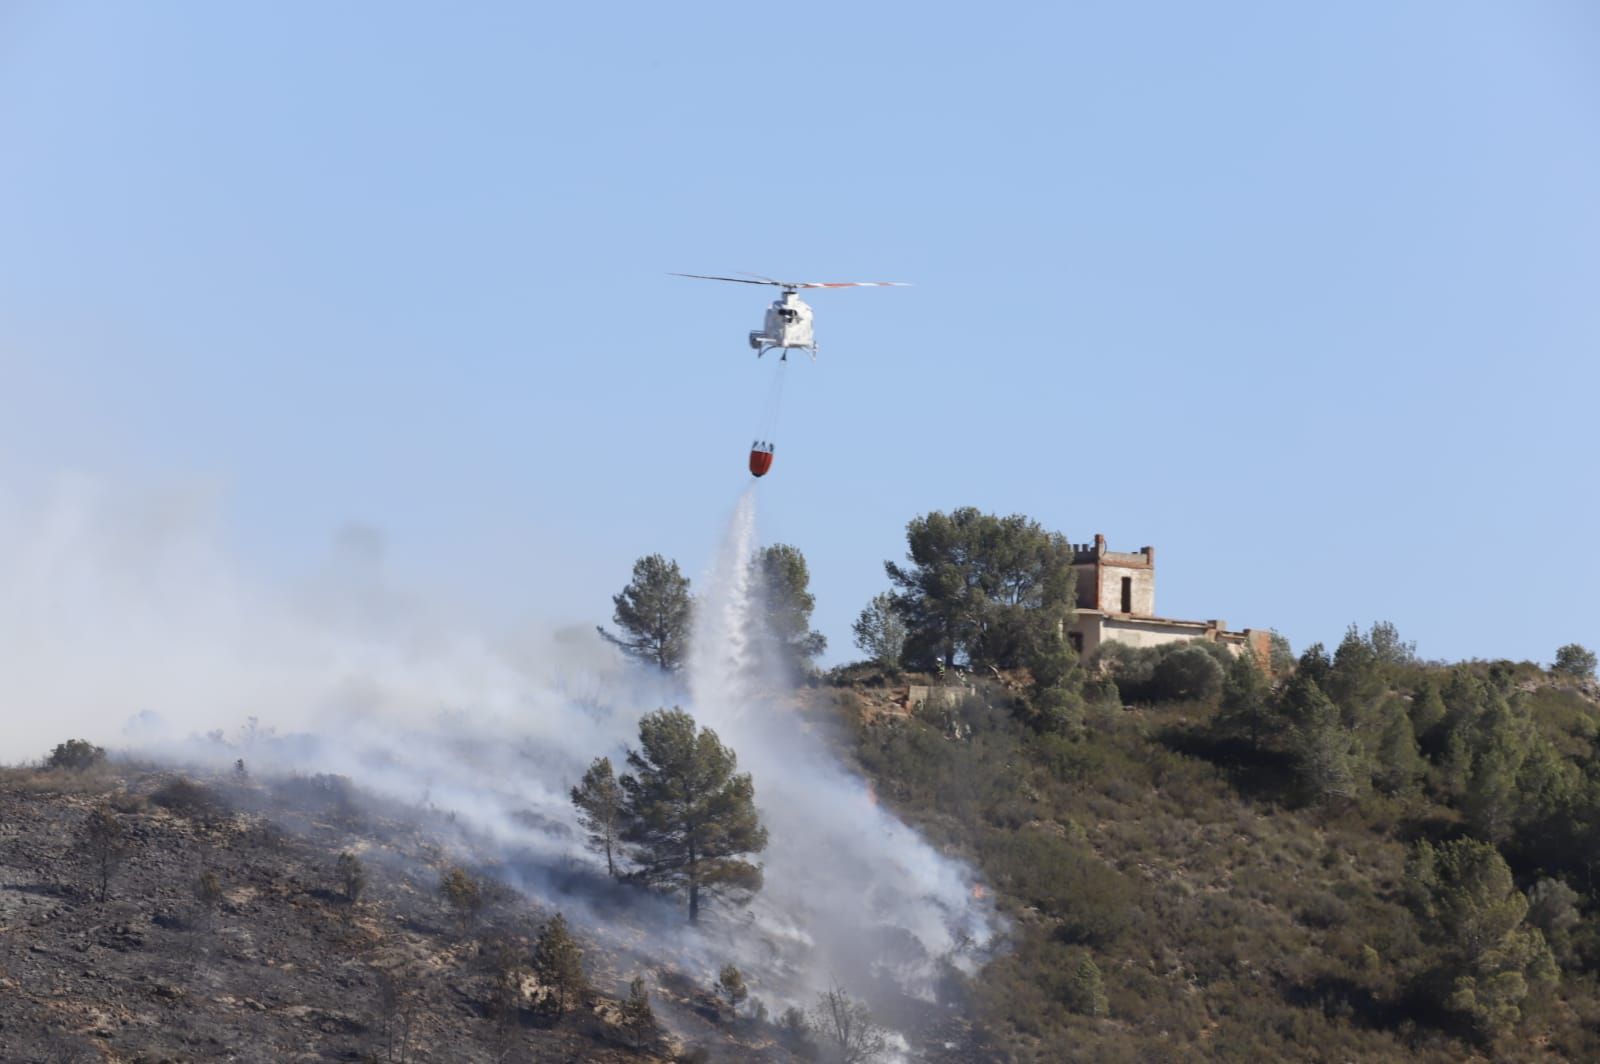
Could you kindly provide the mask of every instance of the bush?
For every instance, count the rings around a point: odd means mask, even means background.
[[[1551,671],[1564,675],[1580,679],[1594,679],[1596,672],[1597,658],[1595,653],[1579,644],[1574,643],[1560,647],[1557,652]]]
[[[1232,654],[1221,645],[1201,640],[1137,648],[1117,643],[1105,644],[1099,652],[1098,661],[1102,669],[1109,673],[1121,695],[1131,701],[1146,703],[1173,700],[1211,701],[1221,693],[1227,665],[1232,662]]]
[[[478,881],[461,868],[453,867],[442,876],[439,885],[439,893],[456,917],[463,934],[470,930],[484,908],[485,902],[482,889]]]
[[[104,749],[81,739],[73,739],[57,745],[46,760],[45,765],[46,769],[59,770],[81,771],[104,763],[107,754]]]
[[[1215,698],[1220,692],[1225,672],[1214,654],[1198,644],[1182,646],[1161,658],[1153,669],[1152,682],[1156,698],[1167,700],[1187,700],[1208,701]]]
[[[151,794],[150,801],[174,814],[193,819],[200,819],[214,815],[222,811],[222,804],[215,794],[207,788],[188,779],[179,777],[168,781]]]
[[[367,877],[363,864],[355,854],[347,851],[341,853],[337,859],[335,869],[335,875],[340,887],[341,892],[346,902],[353,905],[358,901],[367,883]]]

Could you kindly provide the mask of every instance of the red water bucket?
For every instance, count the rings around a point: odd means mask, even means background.
[[[773,460],[773,444],[757,441],[752,447],[749,457],[749,470],[754,477],[761,477],[770,471]]]

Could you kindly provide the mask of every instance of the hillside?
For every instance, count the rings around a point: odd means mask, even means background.
[[[9,769],[0,782],[0,1060],[41,1062],[234,1060],[461,1061],[658,1061],[677,1059],[786,1060],[771,1027],[726,1017],[705,987],[667,967],[640,972],[613,950],[585,938],[583,964],[595,992],[579,996],[558,1016],[550,990],[530,968],[541,926],[550,917],[488,875],[477,876],[480,906],[465,914],[440,895],[443,852],[415,817],[384,816],[335,777],[299,778],[263,784],[245,777],[198,782],[150,767],[103,764],[80,770]],[[120,829],[105,899],[99,897],[99,864],[87,827],[98,810],[108,812]],[[656,1015],[672,1025],[632,1030],[618,1009],[634,974],[645,975]],[[339,862],[341,853],[356,854],[365,880],[352,904]]]
[[[1520,1060],[1600,1058],[1600,947],[1588,877],[1600,811],[1594,743],[1600,720],[1594,683],[1512,663],[1431,664],[1370,651],[1383,641],[1353,632],[1331,657],[1315,647],[1271,680],[1231,665],[1164,667],[1161,658],[1214,652],[1184,649],[1089,663],[1072,727],[1034,712],[1038,686],[1025,670],[923,674],[850,666],[799,689],[793,711],[870,781],[876,800],[921,830],[942,853],[970,861],[1005,930],[973,975],[947,965],[929,1001],[879,996],[877,1017],[905,1035],[912,1060]],[[555,893],[606,917],[576,928],[587,986],[566,998],[538,965],[553,910],[512,889],[517,869],[489,863],[456,870],[454,816],[431,808],[389,806],[338,776],[253,777],[248,768],[191,778],[157,766],[103,761],[92,748],[67,742],[51,756],[57,767],[15,767],[0,774],[0,1058],[19,1061],[308,1060],[829,1060],[796,1024],[719,1004],[705,972],[664,958],[625,889],[576,866]],[[654,1019],[629,1023],[622,1004],[636,975],[649,995]],[[1197,684],[1184,698],[1163,697],[1161,676]],[[458,870],[469,894],[442,890]]]
[[[1291,712],[1296,682],[1280,677],[1275,692],[1260,692],[1257,744],[1241,739],[1237,695],[1220,689],[1204,699],[1123,704],[1102,694],[1073,734],[1028,726],[1027,676],[954,677],[941,689],[936,678],[852,669],[838,677],[854,728],[855,756],[885,801],[948,849],[972,858],[1010,921],[1009,950],[954,993],[1005,1055],[1020,1060],[1511,1060],[1600,1058],[1600,944],[1583,870],[1593,858],[1596,691],[1525,664],[1426,665],[1373,663],[1355,701],[1401,709],[1408,728],[1424,711],[1414,700],[1487,691],[1494,708],[1449,707],[1446,717],[1506,712],[1524,746],[1522,771],[1506,787],[1534,786],[1531,767],[1544,753],[1553,756],[1542,809],[1533,796],[1513,800],[1506,832],[1496,839],[1516,878],[1496,904],[1494,935],[1526,927],[1552,948],[1559,971],[1512,973],[1513,963],[1487,947],[1477,957],[1478,1012],[1460,997],[1467,958],[1440,927],[1449,917],[1418,904],[1418,844],[1484,835],[1480,788],[1489,786],[1493,744],[1463,761],[1462,746],[1422,727],[1422,748],[1438,745],[1399,787],[1364,786],[1349,798],[1308,794],[1292,740],[1303,733],[1275,716]],[[905,696],[912,684],[930,685],[927,699],[908,712]],[[1345,669],[1360,656],[1347,639]],[[1335,730],[1357,737],[1360,723]]]

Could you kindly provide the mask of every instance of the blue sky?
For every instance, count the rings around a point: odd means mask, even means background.
[[[0,474],[16,486],[84,472],[124,485],[213,484],[237,553],[268,575],[308,570],[348,521],[379,527],[405,577],[506,617],[600,623],[638,554],[661,551],[702,572],[732,505],[772,368],[743,347],[766,293],[665,276],[671,271],[912,280],[916,288],[816,294],[821,360],[792,364],[774,472],[760,487],[763,534],[806,552],[833,661],[851,656],[849,627],[916,514],[963,505],[1028,514],[1077,541],[1104,531],[1115,548],[1158,547],[1160,613],[1281,629],[1297,647],[1388,618],[1429,657],[1548,658],[1565,641],[1600,644],[1595,405],[1600,324],[1600,14],[1587,3],[984,5],[77,4],[21,1],[0,7]]]

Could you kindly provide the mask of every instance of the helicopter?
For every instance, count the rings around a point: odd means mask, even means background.
[[[818,346],[814,336],[812,308],[797,296],[800,289],[859,287],[899,287],[910,286],[904,282],[787,282],[754,275],[735,277],[673,273],[673,276],[738,283],[775,286],[782,289],[782,295],[767,307],[762,329],[748,333],[748,342],[759,358],[769,351],[781,351],[780,361],[786,361],[789,350],[807,350],[815,362]]]

